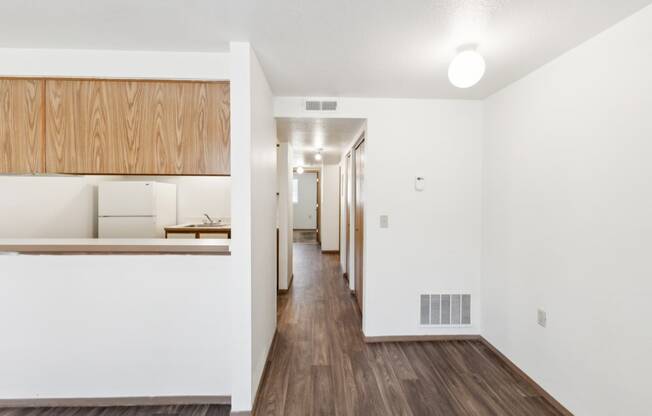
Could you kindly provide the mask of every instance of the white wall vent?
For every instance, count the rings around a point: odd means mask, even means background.
[[[326,101],[307,100],[305,103],[305,111],[337,111],[337,101]]]
[[[305,107],[306,111],[321,111],[321,102],[319,101],[306,101],[305,103]]]
[[[420,324],[431,326],[458,326],[471,325],[471,294],[422,294],[420,297]]]
[[[336,111],[337,109],[337,101],[321,101],[322,111]]]

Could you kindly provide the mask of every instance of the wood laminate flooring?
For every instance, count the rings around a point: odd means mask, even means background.
[[[293,242],[297,243],[310,244],[318,244],[317,238],[317,234],[316,230],[294,230],[293,235]]]
[[[294,283],[290,291],[278,297],[278,334],[269,356],[268,368],[261,385],[254,416],[352,415],[359,416],[405,415],[410,416],[433,415],[498,415],[531,416],[560,414],[522,378],[480,341],[451,341],[366,344],[362,337],[360,316],[356,303],[340,273],[338,255],[323,255],[318,244],[294,243]]]
[[[226,405],[172,405],[170,406],[145,406],[123,407],[67,407],[45,408],[10,408],[0,409],[0,416],[152,416],[156,415],[179,416],[228,416],[230,413],[230,406]]]

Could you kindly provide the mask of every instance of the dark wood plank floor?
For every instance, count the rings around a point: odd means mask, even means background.
[[[340,273],[338,256],[334,255],[321,255],[320,245],[299,243],[295,246],[294,281],[292,290],[278,298],[278,335],[269,357],[269,367],[262,383],[255,411],[255,416],[354,415],[413,415],[512,415],[517,416],[560,415],[553,407],[533,390],[531,386],[482,343],[474,341],[424,342],[365,344],[362,337],[360,318],[354,301]]]
[[[230,406],[226,405],[176,405],[174,406],[146,406],[124,407],[100,407],[96,408],[84,407],[37,408],[4,409],[0,409],[0,416],[151,416],[155,415],[184,416],[228,416],[230,413]]]

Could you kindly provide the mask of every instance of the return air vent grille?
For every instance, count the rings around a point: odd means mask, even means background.
[[[305,103],[305,111],[336,111],[338,105],[337,101],[326,101],[307,100]]]
[[[424,294],[420,296],[420,325],[449,326],[462,326],[471,324],[471,294]]]
[[[321,102],[319,101],[306,101],[305,103],[305,107],[306,111],[320,111],[321,109]]]

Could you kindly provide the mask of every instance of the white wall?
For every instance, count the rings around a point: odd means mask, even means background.
[[[155,181],[175,184],[177,188],[177,223],[202,222],[202,214],[206,211],[213,219],[230,217],[230,202],[231,178],[227,177],[121,176],[0,176],[0,194],[6,196],[0,200],[0,238],[97,238],[97,183],[104,181]]]
[[[482,126],[482,103],[477,101],[443,100],[338,98],[338,113],[305,113],[302,97],[278,97],[275,101],[275,114],[279,117],[347,117],[367,119],[366,166],[365,246],[364,251],[365,262],[363,330],[366,336],[392,335],[447,334],[480,333],[481,184]],[[473,294],[472,328],[425,328],[418,325],[420,293],[439,293],[444,291],[459,291]],[[424,176],[428,184],[425,192],[414,192],[415,176]],[[379,229],[379,217],[382,213],[389,216],[389,229]]]
[[[485,190],[484,215],[484,336],[576,415],[640,415],[649,413],[649,375],[652,371],[652,332],[646,318],[652,293],[652,215],[652,117],[652,59],[649,42],[652,37],[652,6],[639,12],[486,100]],[[547,329],[536,325],[537,308],[546,309],[548,316]]]
[[[88,50],[40,49],[22,49],[0,48],[0,75],[5,76],[87,77],[116,78],[225,80],[229,80],[229,53],[133,51]]]
[[[293,270],[293,217],[292,184],[293,173],[292,162],[293,158],[292,153],[292,146],[288,143],[279,143],[277,150],[278,199],[279,254],[279,277],[278,288],[282,290],[287,290],[291,281]]]
[[[276,329],[276,199],[277,186],[276,179],[276,122],[273,112],[273,97],[271,89],[254,51],[251,50],[251,105],[252,211],[252,296],[253,300],[252,315],[252,403],[255,398],[255,394],[260,382],[267,357]]]
[[[230,256],[128,256],[62,255],[56,256],[0,255],[0,331],[2,335],[0,346],[0,399],[127,397],[198,395],[229,396],[231,389],[229,378],[231,360],[228,333],[231,319],[228,303],[230,292]]]
[[[232,352],[234,361],[232,411],[251,411],[254,397],[276,326],[276,257],[275,234],[277,216],[276,209],[276,135],[275,122],[272,112],[272,93],[253,51],[248,43],[234,41],[231,45],[231,104],[232,228],[239,231],[234,232],[231,245],[233,266],[234,288],[231,298],[231,309],[240,319],[232,325]]]
[[[320,228],[321,247],[322,251],[339,251],[339,218],[339,184],[339,165],[325,164],[321,168],[321,176],[320,180],[321,194],[321,208],[320,213],[321,215]]]
[[[313,230],[317,228],[317,173],[313,172],[305,172],[302,174],[294,173],[293,178],[298,181],[298,202],[293,204],[293,225],[295,229],[301,229],[306,230],[311,229]]]

